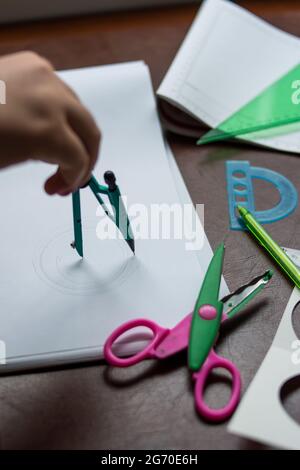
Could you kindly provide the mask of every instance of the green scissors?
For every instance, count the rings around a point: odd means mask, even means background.
[[[242,309],[259,291],[269,280],[272,276],[273,272],[269,271],[263,276],[263,282],[258,285],[256,289],[245,291],[243,296],[240,296],[239,290],[235,292],[234,296],[228,296],[219,301],[219,292],[221,280],[225,246],[222,242],[217,248],[207,271],[199,293],[193,313],[189,337],[188,354],[188,362],[189,368],[193,373],[193,378],[196,383],[195,389],[196,403],[196,407],[199,413],[207,419],[211,421],[221,421],[230,417],[236,408],[239,401],[241,390],[241,378],[240,373],[236,365],[227,359],[220,356],[214,351],[214,346],[217,340],[221,323],[232,317]],[[229,402],[222,409],[212,409],[204,402],[204,392],[208,377],[212,371],[217,368],[225,369],[232,375],[232,392]]]
[[[168,329],[147,318],[137,318],[124,323],[114,330],[107,339],[104,346],[104,356],[109,364],[119,367],[130,367],[148,358],[163,360],[189,347],[189,365],[192,371],[192,377],[195,383],[194,394],[196,409],[200,415],[209,421],[220,422],[230,417],[238,405],[241,389],[241,375],[236,365],[228,359],[218,355],[213,348],[219,332],[220,323],[226,322],[233,317],[268,284],[273,274],[271,270],[255,278],[247,284],[240,287],[234,292],[218,301],[218,294],[220,285],[224,251],[223,243],[216,251],[209,266],[198,296],[194,311],[183,318],[172,329]],[[215,368],[227,370],[231,375],[231,395],[227,404],[220,409],[211,408],[205,403],[204,392],[210,374]],[[141,351],[129,357],[119,357],[116,353],[118,344],[115,344],[121,336],[129,333],[128,339],[137,327],[149,328],[152,332],[151,339]],[[208,318],[201,319],[202,315]]]
[[[93,175],[84,187],[89,186],[94,195],[106,214],[116,225],[121,232],[125,240],[133,253],[135,253],[135,245],[129,220],[118,185],[116,183],[116,177],[112,171],[106,171],[104,174],[104,179],[107,185],[108,186],[100,185],[97,180]],[[82,224],[81,215],[80,188],[72,194],[73,217],[74,233],[74,242],[71,243],[72,248],[75,248],[80,257],[83,257],[83,247]],[[114,214],[111,213],[105,204],[101,196],[106,194],[113,209]]]

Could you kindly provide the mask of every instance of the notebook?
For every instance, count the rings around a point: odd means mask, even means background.
[[[300,39],[276,28],[237,5],[225,0],[206,0],[201,7],[187,35],[157,92],[159,97],[210,127],[216,127],[265,89],[288,72],[300,62]],[[300,152],[300,131],[294,131],[289,134],[255,139],[255,143],[279,150],[294,152]],[[290,100],[293,91],[292,86],[287,92],[287,99]],[[191,134],[196,136],[199,130],[197,126]]]

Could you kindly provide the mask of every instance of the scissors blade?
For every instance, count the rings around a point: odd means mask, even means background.
[[[268,269],[265,273],[255,278],[245,285],[244,285],[239,288],[233,293],[226,296],[221,300],[223,303],[223,316],[226,318],[231,318],[237,313],[250,301],[268,284],[273,275],[273,271]]]
[[[235,292],[224,297],[221,301],[223,304],[223,310],[222,323],[236,314],[262,290],[268,283],[272,277],[274,271],[268,270],[263,274],[256,277],[246,284],[237,289]],[[174,327],[157,347],[156,352],[156,358],[163,359],[169,357],[187,348],[189,340],[190,327],[193,313],[190,313]]]
[[[205,361],[212,347],[216,340],[222,318],[223,304],[219,299],[219,292],[222,273],[225,246],[222,242],[217,248],[208,268],[194,309],[190,331],[188,351],[188,364],[190,369],[194,371],[198,371]]]

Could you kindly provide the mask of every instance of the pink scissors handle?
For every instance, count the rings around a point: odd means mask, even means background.
[[[136,319],[125,323],[113,331],[113,332],[106,341],[104,348],[104,357],[109,364],[119,367],[128,367],[138,363],[147,358],[151,358],[156,357],[155,350],[157,346],[167,334],[169,330],[161,327],[151,320],[140,318],[142,319]],[[153,338],[147,346],[140,352],[127,358],[121,358],[114,354],[112,347],[113,345],[120,336],[125,333],[137,327],[145,327],[149,329],[153,332]]]
[[[193,378],[196,383],[194,392],[196,408],[200,415],[209,421],[218,422],[228,419],[234,412],[240,400],[241,386],[241,379],[239,371],[235,365],[230,361],[217,355],[212,348],[209,355],[200,370],[200,371],[193,374]],[[222,368],[230,372],[232,379],[232,388],[230,400],[223,408],[215,409],[209,407],[204,400],[204,391],[207,380],[211,372],[217,368]]]

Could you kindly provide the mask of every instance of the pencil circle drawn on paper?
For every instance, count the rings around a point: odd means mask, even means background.
[[[52,236],[49,241],[40,245],[37,249],[34,255],[33,264],[37,275],[44,281],[60,292],[71,295],[91,295],[113,289],[128,280],[137,267],[136,259],[132,256],[125,242],[121,239],[117,239],[99,240],[96,235],[95,227],[84,226],[84,258],[80,258],[74,249],[71,248],[70,244],[73,238],[73,229],[63,231]]]

